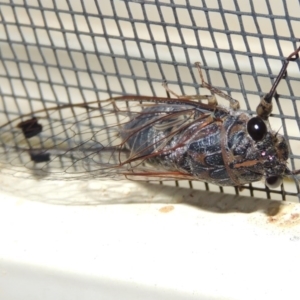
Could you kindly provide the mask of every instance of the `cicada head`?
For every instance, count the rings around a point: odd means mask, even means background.
[[[289,157],[289,147],[287,142],[285,138],[277,132],[270,130],[267,122],[263,120],[259,117],[253,117],[248,121],[247,126],[247,131],[250,136],[251,137],[260,156],[258,159],[261,164],[263,164],[265,183],[269,188],[275,188],[281,185],[283,177],[286,173],[287,169],[287,161]]]

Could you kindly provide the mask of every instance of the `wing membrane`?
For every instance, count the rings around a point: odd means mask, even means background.
[[[204,124],[211,111],[209,107],[189,100],[178,99],[125,96],[103,101],[97,101],[87,104],[64,105],[38,111],[18,117],[0,127],[0,168],[1,172],[12,174],[22,178],[67,179],[88,179],[93,177],[118,178],[126,178],[146,180],[155,178],[160,180],[175,179],[191,179],[191,175],[173,171],[160,170],[147,164],[147,158],[161,154],[168,140],[188,126],[197,119],[202,119]],[[172,128],[165,140],[157,142],[157,145],[150,145],[157,150],[146,155],[149,145],[141,146],[139,151],[132,152],[126,144],[127,140],[123,138],[120,133],[132,119],[142,118],[146,114],[155,114],[151,121],[139,124],[135,127],[127,129],[127,137],[133,136],[148,126],[154,126],[160,132]],[[159,111],[161,105],[171,107],[166,111]],[[148,107],[154,107],[150,110],[144,109]]]

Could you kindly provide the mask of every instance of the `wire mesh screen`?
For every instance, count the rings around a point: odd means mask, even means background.
[[[139,95],[165,97],[167,93],[161,83],[166,79],[170,88],[179,95],[208,94],[199,86],[200,80],[194,62],[201,62],[207,81],[239,101],[242,110],[254,114],[261,97],[268,92],[282,65],[283,60],[299,46],[300,10],[299,0],[279,1],[264,0],[194,1],[169,0],[165,1],[45,1],[32,0],[24,1],[8,1],[0,0],[0,68],[1,124],[11,124],[11,131],[15,132],[13,120],[21,116],[29,116],[38,110],[48,112],[50,108],[59,105],[71,106],[93,103],[100,107],[103,100],[122,95]],[[289,64],[287,77],[281,82],[278,91],[280,98],[275,102],[271,119],[272,128],[287,137],[291,150],[289,169],[300,169],[299,101],[300,59]],[[284,200],[296,200],[298,192],[295,183],[287,178],[280,188],[270,190],[261,182],[253,183],[241,189],[234,187],[220,187],[199,181],[176,181],[163,183],[184,187]],[[72,147],[68,144],[72,136],[60,137],[61,130],[52,124],[48,124],[49,137],[47,141],[55,149],[64,142],[65,149]],[[85,116],[84,121],[76,119],[78,144],[85,126],[98,126]],[[219,104],[229,107],[228,102],[218,99]],[[66,118],[61,111],[55,119]],[[1,145],[5,145],[6,141],[2,135]],[[75,106],[71,113],[76,117]],[[23,155],[18,158],[25,163]],[[5,164],[4,154],[1,163]],[[58,164],[65,163],[59,159]]]

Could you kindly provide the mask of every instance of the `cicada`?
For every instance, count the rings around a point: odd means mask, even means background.
[[[271,129],[268,119],[272,111],[272,98],[277,96],[276,88],[285,75],[289,62],[298,59],[300,47],[287,57],[278,76],[270,90],[260,101],[256,110],[257,116],[252,116],[239,110],[239,102],[211,85],[204,80],[200,64],[196,63],[202,86],[210,91],[210,95],[178,96],[165,85],[169,98],[138,96],[127,96],[115,97],[107,100],[80,104],[70,104],[47,108],[17,117],[0,126],[1,159],[1,171],[22,177],[52,179],[125,178],[137,180],[165,180],[169,179],[180,180],[197,180],[221,186],[240,186],[265,179],[267,187],[276,188],[281,184],[284,176],[294,176],[300,174],[299,170],[291,171],[286,164],[290,154],[288,143],[285,137]],[[230,103],[228,108],[218,105],[217,96],[225,98]]]

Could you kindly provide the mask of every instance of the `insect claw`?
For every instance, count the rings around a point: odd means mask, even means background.
[[[298,59],[299,57],[300,47],[299,47],[285,59],[287,60],[285,61],[294,61]],[[293,57],[294,56],[296,57]]]
[[[300,169],[297,170],[291,171],[290,170],[290,174],[295,175],[299,175],[300,173]]]
[[[196,62],[195,65],[197,67],[201,82],[201,86],[207,88],[207,85],[209,85],[205,82],[202,71],[201,64],[200,62]]]
[[[280,94],[277,93],[277,90],[274,95],[275,100],[278,101],[280,97]]]
[[[176,98],[180,98],[182,96],[180,96],[173,91],[168,87],[167,82],[165,79],[162,84],[162,85],[165,89],[167,93],[169,99],[170,94],[176,97]]]
[[[239,185],[241,186],[237,186],[237,187],[240,193],[241,192],[244,190],[245,190],[245,186],[243,185]]]
[[[230,101],[230,108],[234,110],[238,110],[240,107],[239,103],[236,99],[236,101]]]
[[[287,74],[287,68],[289,64],[290,61],[294,61],[298,59],[299,57],[300,47],[297,48],[297,49],[286,58],[282,67],[279,73],[270,90],[268,94],[265,95],[263,99],[266,101],[264,102],[271,103],[272,101],[272,99],[276,92],[277,87],[281,80],[282,79],[286,78]],[[269,115],[271,112],[270,110],[270,112]]]
[[[287,75],[287,71],[284,72],[286,73],[284,73],[282,78],[285,79],[286,79]]]
[[[294,61],[299,58],[299,54],[300,48],[299,46],[297,49],[286,58],[282,67],[270,90],[261,100],[261,101],[256,110],[258,116],[265,120],[268,120],[268,118],[272,111],[272,100],[273,96],[277,101],[279,97],[279,96],[276,91],[277,87],[281,80],[281,79],[285,79],[287,75],[287,68],[290,61]]]

